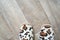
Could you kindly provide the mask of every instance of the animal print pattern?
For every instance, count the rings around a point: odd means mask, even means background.
[[[33,36],[34,38],[33,33],[33,27],[32,26],[28,24],[29,25],[23,24],[25,25],[21,26],[19,35],[19,39],[22,40],[33,40]]]
[[[39,40],[54,40],[54,31],[52,30],[52,26],[48,24],[46,24],[42,26],[39,34]]]

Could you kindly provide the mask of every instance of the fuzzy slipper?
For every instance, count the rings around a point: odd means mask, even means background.
[[[33,27],[32,26],[28,24],[28,25],[25,24],[21,26],[19,35],[19,39],[22,40],[33,40],[33,36],[34,38],[33,33]]]
[[[46,24],[42,26],[41,25],[41,29],[39,33],[39,40],[54,40],[54,32],[51,25],[50,24]]]

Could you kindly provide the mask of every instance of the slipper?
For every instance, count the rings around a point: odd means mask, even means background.
[[[51,25],[50,24],[46,24],[42,26],[41,25],[41,29],[39,33],[39,40],[54,40],[54,32]]]
[[[19,35],[19,39],[22,40],[33,40],[33,36],[34,38],[33,33],[33,27],[31,25],[27,24],[23,24],[20,29]]]

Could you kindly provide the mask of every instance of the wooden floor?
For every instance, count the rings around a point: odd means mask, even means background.
[[[34,30],[35,37],[34,40],[38,40],[37,36],[36,35],[40,30],[41,26],[44,24],[51,24],[53,27],[55,34],[55,40],[60,40],[60,1],[58,0],[0,0],[0,40],[19,40],[18,37],[19,29],[22,24],[31,24],[33,26]]]

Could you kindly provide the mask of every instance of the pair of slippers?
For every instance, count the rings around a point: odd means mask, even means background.
[[[34,40],[33,27],[32,26],[28,24],[25,24],[21,26],[19,34],[19,39],[22,40]],[[38,35],[39,35],[39,40],[54,40],[54,31],[52,30],[52,26],[48,24],[44,24],[46,25],[41,26],[41,29]]]

